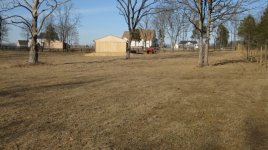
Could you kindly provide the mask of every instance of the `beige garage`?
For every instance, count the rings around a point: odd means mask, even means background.
[[[126,48],[127,40],[114,36],[110,35],[96,40],[95,41],[95,48],[96,54],[94,55],[103,56],[125,56],[126,54]]]

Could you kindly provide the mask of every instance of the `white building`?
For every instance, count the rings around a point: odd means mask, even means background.
[[[196,41],[180,41],[179,45],[177,44],[176,43],[175,48],[179,48],[194,49],[198,49],[198,42]]]
[[[50,43],[43,37],[42,36],[38,36],[37,41],[37,42],[42,48],[49,49],[63,49],[64,45],[63,42],[62,42],[58,40],[50,41]],[[28,43],[28,47],[32,46],[31,45],[31,43],[32,39],[30,39]]]
[[[18,40],[17,43],[17,47],[22,48],[28,48],[28,41],[26,40]]]

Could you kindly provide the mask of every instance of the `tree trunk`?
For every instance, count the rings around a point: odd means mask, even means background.
[[[50,52],[51,48],[51,40],[48,41],[49,47],[48,49]]]
[[[130,59],[131,47],[132,40],[132,36],[130,35],[129,39],[128,43],[129,41],[126,54],[126,59]]]
[[[208,60],[209,51],[210,39],[210,35],[211,21],[212,5],[212,0],[209,0],[208,3],[209,8],[208,9],[208,22],[206,32],[206,43],[204,55],[204,66],[208,66],[209,65]]]
[[[159,44],[160,50],[163,50],[164,45],[163,42],[164,44],[163,39],[161,36],[160,42],[160,46]]]
[[[204,66],[208,66],[209,65],[208,60],[209,51],[210,39],[210,34],[211,33],[206,33],[206,43],[204,55]],[[206,31],[208,32],[208,30]]]
[[[203,33],[200,33],[199,42],[199,66],[202,67],[203,67],[204,63],[204,59],[203,44]]]
[[[147,47],[147,40],[145,40],[145,50]]]
[[[174,39],[172,37],[171,39],[171,48],[173,53],[174,51],[174,41],[173,43]]]
[[[162,29],[160,29],[159,35],[160,33],[159,38],[159,46],[160,50],[163,50],[164,44],[164,33]]]
[[[37,39],[37,35],[33,35],[31,43],[30,51],[29,56],[29,63],[32,64],[37,64],[38,62],[38,48]]]
[[[37,64],[38,62],[38,47],[39,49],[37,41],[38,31],[37,23],[38,21],[38,13],[37,11],[38,7],[37,9],[39,2],[39,0],[36,0],[33,6],[32,11],[33,12],[32,15],[33,15],[32,20],[32,37],[30,50],[29,55],[29,63],[32,64]]]
[[[62,49],[64,53],[66,51],[65,47],[65,43],[66,42],[62,41]]]
[[[203,43],[203,18],[202,20],[203,16],[202,18],[203,13],[202,15],[203,11],[202,12],[203,8],[202,10],[203,1],[201,0],[199,0],[199,10],[200,10],[199,14],[200,12],[199,17],[199,36],[200,34],[199,39],[199,61],[198,63],[200,67],[203,67],[204,63],[204,58]]]

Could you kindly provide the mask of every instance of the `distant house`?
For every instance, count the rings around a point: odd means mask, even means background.
[[[38,35],[37,39],[37,43],[42,47],[44,47],[45,41],[45,39],[43,35]],[[30,47],[32,39],[33,38],[30,38],[28,44],[29,48]]]
[[[179,45],[176,45],[177,48],[185,48],[190,49],[188,48],[193,49],[198,49],[198,42],[196,41],[180,41]]]
[[[51,41],[50,40],[50,44],[49,46],[49,42],[46,41],[48,40],[44,40],[43,47],[46,49],[50,49],[48,48],[53,49],[63,49],[63,45],[64,47],[63,42],[57,40]]]
[[[58,40],[50,41],[50,45],[49,42],[42,36],[38,36],[37,41],[37,42],[42,48],[47,49],[63,49],[63,42],[62,42]],[[28,45],[30,46],[31,42],[31,40],[30,38]]]
[[[140,41],[134,40],[132,40],[131,45],[131,47],[144,47],[148,48],[149,47],[154,46],[158,43],[157,42],[155,35],[155,31],[154,30],[144,29],[139,29],[140,36],[141,40]],[[128,31],[125,31],[123,34],[123,38],[127,40],[129,40],[130,35]]]
[[[26,40],[18,40],[17,43],[17,47],[20,48],[28,48],[28,41]]]

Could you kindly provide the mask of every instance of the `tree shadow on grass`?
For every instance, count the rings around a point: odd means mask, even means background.
[[[253,106],[252,110],[249,110],[250,114],[250,116],[248,116],[245,122],[248,136],[248,141],[250,145],[250,149],[255,150],[268,150],[268,124],[267,111],[264,110],[267,110],[267,100],[268,92],[267,94],[268,86],[264,86],[262,90],[261,96],[261,100],[257,103],[254,103]]]
[[[119,60],[125,60],[121,58],[117,58],[117,59],[104,60],[94,61],[87,61],[71,62],[62,63],[56,64],[58,63],[54,64],[45,62],[40,62],[37,64],[21,63],[17,63],[19,64],[12,65],[8,67],[4,67],[0,68],[1,69],[18,68],[23,68],[36,67],[53,66],[71,65],[84,64],[93,64],[110,63],[115,62]]]
[[[0,91],[0,98],[1,96],[4,97],[6,96],[11,97],[16,97],[21,96],[17,94],[23,93],[29,91],[37,90],[38,91],[42,90],[55,89],[71,88],[75,88],[86,84],[92,84],[98,82],[103,81],[103,78],[99,78],[99,79],[90,80],[86,81],[80,81],[70,82],[60,83],[45,85],[36,86],[32,87],[24,87],[16,88],[18,87],[12,88],[5,90]],[[1,108],[1,103],[0,106]]]
[[[164,55],[152,54],[152,57],[135,57],[130,59],[137,60],[163,60],[172,59],[187,58],[197,58],[198,54],[196,53],[192,53],[178,54],[174,53],[173,55]]]
[[[74,62],[69,62],[61,64],[57,64],[60,65],[68,65],[83,64],[96,64],[105,63],[109,63],[114,62],[120,60],[125,60],[122,58],[118,58],[114,59],[106,60],[92,61],[88,61]]]
[[[267,119],[263,118],[262,119],[252,118],[248,118],[246,121],[247,126],[248,140],[249,143],[252,150],[267,150],[268,148],[268,126]]]
[[[248,61],[247,60],[239,59],[227,60],[229,59],[223,59],[225,60],[220,60],[220,61],[213,64],[212,66],[218,66],[231,64],[242,63],[248,63]]]
[[[16,142],[21,138],[23,138],[29,136],[35,136],[34,139],[40,139],[39,135],[42,133],[46,135],[52,135],[66,130],[66,127],[64,123],[58,122],[50,122],[37,120],[33,119],[34,120],[27,119],[29,120],[23,119],[19,119],[12,121],[0,126],[0,149],[3,148],[3,149],[7,148],[14,149],[20,149],[20,145]],[[35,141],[30,141],[33,142]],[[36,143],[31,143],[34,144]]]

